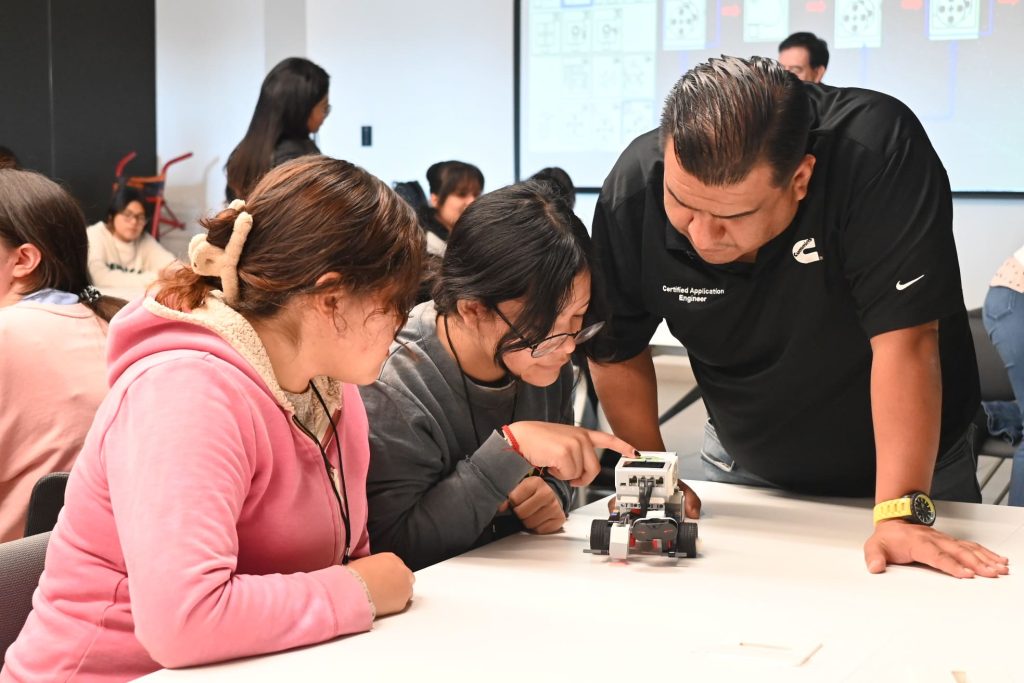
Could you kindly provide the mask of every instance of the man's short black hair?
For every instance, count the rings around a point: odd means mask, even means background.
[[[759,57],[745,59],[723,56],[694,67],[676,83],[666,100],[661,119],[660,134],[662,148],[671,141],[680,164],[684,170],[705,185],[720,186],[736,184],[745,179],[756,164],[767,163],[773,170],[773,183],[781,187],[795,171],[804,156],[811,123],[811,108],[803,83],[775,60]]]
[[[784,50],[796,47],[802,47],[806,49],[808,53],[810,66],[815,69],[822,67],[827,67],[829,62],[829,52],[826,41],[809,32],[798,32],[792,34],[780,43],[778,49],[780,53]]]

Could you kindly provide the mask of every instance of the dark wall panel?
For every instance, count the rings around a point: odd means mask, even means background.
[[[50,67],[50,45],[48,25],[49,3],[44,0],[0,0],[0,144],[13,149],[24,167],[50,174],[53,166],[51,138]]]
[[[25,166],[39,170],[64,183],[79,200],[90,222],[101,218],[108,202],[117,161],[131,150],[139,153],[127,170],[133,175],[156,174],[155,78],[155,0],[104,0],[92,3],[79,0],[0,0],[0,142],[14,149]]]
[[[127,170],[134,175],[152,175],[156,169],[155,96],[155,10],[153,1],[121,0],[86,2],[79,0],[50,0],[52,6],[54,50],[54,124],[57,161],[54,175],[74,189],[88,218],[98,220],[108,204],[115,166],[118,160],[133,149],[139,153]]]

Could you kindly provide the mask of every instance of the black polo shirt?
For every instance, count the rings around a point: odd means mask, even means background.
[[[613,358],[625,361],[644,350],[662,318],[686,349],[710,416],[725,449],[740,466],[784,488],[805,493],[868,496],[874,495],[875,453],[870,401],[871,336],[939,319],[943,393],[940,454],[965,432],[979,405],[978,375],[964,304],[952,227],[952,203],[947,175],[917,118],[899,100],[871,91],[807,85],[814,116],[808,151],[817,158],[808,192],[790,226],[758,252],[755,264],[708,265],[668,221],[663,204],[663,158],[656,130],[638,137],[623,153],[603,185],[594,219],[593,238],[610,297]]]

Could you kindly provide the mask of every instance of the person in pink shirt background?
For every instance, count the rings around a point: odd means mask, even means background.
[[[375,617],[404,610],[412,595],[413,574],[393,553],[369,554],[365,481],[369,456],[366,414],[355,385],[374,382],[416,293],[424,247],[414,213],[385,184],[351,163],[309,155],[272,169],[247,197],[204,223],[210,232],[193,238],[189,248],[190,266],[164,275],[154,296],[131,303],[111,322],[108,343],[109,393],[100,408],[69,481],[64,508],[49,543],[45,569],[26,626],[7,653],[0,681],[125,681],[163,667],[181,667],[282,650],[369,630]]]
[[[87,266],[88,243],[84,216],[75,200],[57,184],[36,172],[0,168],[0,543],[23,537],[29,498],[35,482],[48,473],[70,470],[108,387],[104,360],[107,323],[125,302],[101,295],[92,285]]]

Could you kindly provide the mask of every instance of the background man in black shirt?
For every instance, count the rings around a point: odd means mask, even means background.
[[[829,53],[826,41],[809,32],[797,32],[789,36],[778,45],[779,55],[778,61],[788,70],[796,75],[800,80],[815,83],[821,83],[828,66],[829,58]]]
[[[657,420],[657,384],[647,344],[661,319],[686,347],[711,419],[703,456],[714,479],[776,486],[797,492],[874,497],[879,504],[921,491],[950,500],[980,501],[970,423],[978,407],[978,382],[951,227],[951,199],[947,176],[917,119],[898,100],[870,91],[803,84],[773,60],[722,58],[700,65],[682,77],[667,99],[660,130],[638,137],[622,155],[603,186],[594,219],[594,241],[610,291],[615,362],[591,366],[597,391],[615,433],[643,450],[664,450]],[[958,577],[1005,574],[1007,560],[976,544],[959,541],[928,527],[896,519],[879,522],[864,547],[869,571],[882,572],[887,563],[923,562]]]

